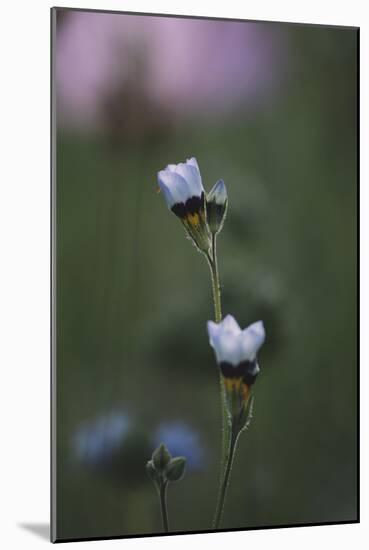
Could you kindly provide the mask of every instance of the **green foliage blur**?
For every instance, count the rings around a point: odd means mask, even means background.
[[[218,243],[224,314],[232,313],[243,327],[262,318],[268,338],[259,355],[261,372],[255,386],[254,417],[249,430],[240,440],[223,521],[223,528],[245,528],[356,520],[357,512],[357,399],[356,310],[357,92],[357,37],[356,30],[288,25],[283,27],[289,58],[274,96],[254,108],[206,121],[189,116],[183,124],[159,124],[146,131],[144,117],[132,132],[130,125],[112,125],[111,132],[80,132],[57,128],[57,241],[57,491],[58,537],[63,538],[98,537],[162,532],[157,496],[144,468],[154,448],[152,434],[161,422],[182,422],[198,433],[204,450],[201,469],[189,469],[184,479],[169,488],[169,515],[171,531],[210,530],[218,487],[221,418],[217,367],[207,338],[206,321],[213,317],[210,276],[206,262],[185,237],[180,221],[167,210],[163,196],[156,193],[156,173],[165,166],[196,156],[207,191],[222,177],[229,193],[228,215]],[[93,468],[75,456],[72,441],[79,426],[117,409],[126,411],[133,423],[129,438],[124,439],[113,467]]]

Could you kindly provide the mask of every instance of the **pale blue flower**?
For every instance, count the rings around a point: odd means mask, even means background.
[[[217,361],[223,376],[226,382],[226,388],[231,391],[241,388],[244,399],[248,397],[250,388],[255,381],[260,370],[256,356],[265,339],[265,331],[262,321],[259,321],[242,330],[233,316],[227,315],[219,324],[209,321],[207,326],[208,330],[210,344],[214,349]]]
[[[190,237],[198,249],[202,252],[208,253],[211,244],[209,228],[207,224],[206,217],[205,194],[198,165],[195,158],[190,158],[185,163],[173,164],[169,164],[165,169],[158,172],[158,185],[164,196],[168,207],[181,221]]]
[[[187,201],[193,197],[200,199],[204,191],[198,165],[195,158],[191,158],[184,163],[174,164],[170,164],[163,170],[159,171],[158,176],[158,182],[160,189],[163,193],[169,209],[173,209],[174,205],[181,204],[185,205]]]
[[[250,419],[250,412],[247,407],[251,393],[251,387],[255,382],[260,370],[257,360],[257,353],[265,339],[265,330],[261,320],[242,330],[233,316],[227,315],[220,323],[208,322],[208,331],[210,344],[214,350],[219,367],[222,374],[226,393],[226,402],[229,415],[244,427]]]
[[[263,322],[259,321],[242,330],[232,315],[227,315],[219,324],[209,321],[207,325],[210,344],[213,347],[218,363],[226,362],[236,366],[245,361],[251,362],[255,361],[257,352],[264,342],[265,338],[265,332]]]
[[[78,460],[90,466],[99,466],[108,464],[113,460],[115,452],[119,450],[123,442],[131,430],[131,421],[126,413],[118,411],[100,417],[95,420],[81,424],[76,431],[73,438],[73,451]]]

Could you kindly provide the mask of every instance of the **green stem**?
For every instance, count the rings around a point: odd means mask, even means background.
[[[166,495],[167,483],[165,482],[163,483],[162,483],[159,489],[160,506],[162,519],[163,527],[164,530],[167,534],[169,531],[168,513],[167,508],[167,493]]]
[[[240,432],[232,428],[232,432],[229,444],[229,447],[226,461],[226,465],[223,480],[220,487],[220,491],[213,525],[214,529],[218,529],[221,521],[224,508],[225,499],[228,486],[237,443],[238,437]]]
[[[221,506],[223,509],[225,496],[222,492],[223,483],[226,473],[227,453],[230,442],[230,433],[228,420],[228,416],[224,383],[221,373],[219,373],[220,392],[221,402],[222,428],[221,461],[220,465],[219,488],[216,510],[216,517]],[[216,239],[216,235],[213,233],[212,238],[211,256],[208,252],[206,256],[209,264],[211,274],[214,308],[215,318],[215,322],[219,323],[222,319],[221,298],[221,290],[217,258]],[[214,525],[218,520],[214,519]]]
[[[212,285],[214,307],[215,317],[215,322],[219,323],[222,319],[221,300],[221,292],[219,275],[217,259],[216,246],[216,235],[212,235],[212,254],[210,255],[209,253],[206,255],[209,265],[211,273]]]

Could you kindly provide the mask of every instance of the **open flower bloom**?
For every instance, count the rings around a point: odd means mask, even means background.
[[[169,209],[180,218],[190,236],[201,251],[207,252],[210,246],[210,239],[208,227],[206,221],[205,196],[204,190],[198,165],[195,158],[191,158],[184,163],[175,164],[169,164],[165,169],[158,172],[158,183],[160,189],[163,193]]]
[[[210,344],[214,349],[217,361],[225,381],[225,386],[228,391],[239,391],[245,401],[248,398],[251,386],[255,381],[260,370],[257,361],[257,352],[264,342],[265,338],[265,333],[262,321],[259,321],[242,330],[233,316],[227,315],[219,324],[209,321],[207,326],[208,330]]]

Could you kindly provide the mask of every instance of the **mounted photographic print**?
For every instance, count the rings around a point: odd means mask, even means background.
[[[358,522],[357,200],[358,192],[358,28],[342,27],[209,18],[55,8],[51,10],[52,58],[52,541],[64,541]]]

